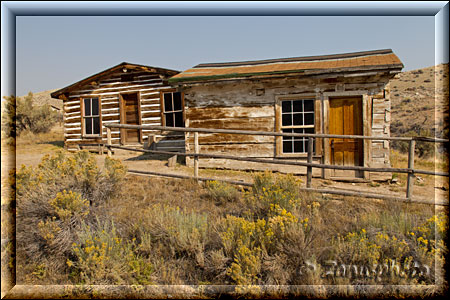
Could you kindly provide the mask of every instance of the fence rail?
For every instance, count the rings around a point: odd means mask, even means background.
[[[450,140],[444,139],[421,137],[384,137],[352,135],[311,134],[291,133],[222,129],[196,128],[182,128],[148,125],[107,124],[107,146],[108,156],[111,156],[111,149],[119,149],[138,152],[158,154],[177,155],[188,157],[194,157],[194,177],[182,175],[166,174],[151,172],[132,170],[129,172],[152,175],[163,176],[168,176],[180,178],[193,178],[197,180],[215,180],[202,178],[198,176],[199,163],[198,159],[201,157],[206,158],[216,158],[243,161],[281,165],[286,165],[303,166],[307,167],[307,179],[306,186],[303,190],[333,194],[362,196],[363,197],[406,201],[431,204],[427,202],[412,199],[413,186],[413,182],[415,174],[422,174],[449,177],[449,173],[415,169],[414,166],[414,159],[415,145],[416,141],[420,141],[436,143],[448,143]],[[326,139],[331,138],[381,140],[386,140],[409,141],[408,168],[375,167],[330,165],[312,162],[314,138],[322,138]],[[265,159],[217,154],[199,153],[198,133],[214,133],[233,134],[254,135],[275,136],[298,137],[308,137],[307,155],[307,162],[302,162],[282,159]],[[315,189],[311,188],[312,174],[312,168],[380,172],[403,173],[407,173],[406,198],[388,196],[386,195],[355,192],[334,191],[327,189]],[[194,132],[194,153],[174,152],[144,149],[137,149],[128,147],[112,145],[111,140],[111,128],[136,129],[148,129],[158,131]],[[238,182],[230,182],[236,184],[243,184]]]

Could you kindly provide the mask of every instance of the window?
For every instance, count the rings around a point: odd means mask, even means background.
[[[100,103],[99,98],[83,98],[83,119],[84,135],[100,135]]]
[[[183,101],[181,92],[171,92],[167,93],[163,93],[163,109],[164,119],[163,117],[164,122],[163,126],[172,127],[184,127],[183,108]]]
[[[134,79],[134,75],[132,74],[122,74],[121,76],[121,80],[122,82],[126,82],[133,81]]]
[[[281,100],[281,131],[284,133],[299,133],[312,134],[315,132],[314,115],[314,100],[310,99],[304,99],[300,100]],[[307,149],[308,137],[282,137],[282,153],[306,153]]]

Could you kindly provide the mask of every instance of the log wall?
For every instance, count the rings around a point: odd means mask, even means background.
[[[93,144],[106,143],[106,128],[102,125],[109,124],[120,124],[119,94],[122,93],[139,92],[141,113],[140,117],[143,125],[161,125],[160,92],[170,91],[172,87],[168,86],[158,74],[150,72],[135,71],[129,70],[128,74],[134,75],[133,81],[121,81],[121,72],[112,73],[98,81],[95,86],[90,85],[86,85],[72,91],[68,95],[68,99],[64,101],[64,138],[66,150],[74,151],[83,148],[82,144]],[[82,97],[101,97],[101,104],[102,134],[101,138],[87,138],[82,136],[80,98]],[[112,129],[112,143],[117,145],[120,144],[120,129]],[[184,138],[178,138],[178,150],[184,150]],[[144,142],[148,135],[152,133],[150,130],[142,130]],[[163,145],[167,139],[166,135],[157,135]]]

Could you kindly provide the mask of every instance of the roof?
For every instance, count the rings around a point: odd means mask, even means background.
[[[97,80],[102,77],[103,77],[120,69],[123,68],[146,71],[165,75],[169,77],[179,73],[179,71],[168,69],[142,65],[129,63],[127,62],[122,62],[122,63],[95,74],[63,88],[56,91],[50,94],[52,98],[57,98],[61,95],[75,89],[79,87]]]
[[[401,69],[404,67],[399,58],[395,55],[391,49],[378,50],[330,55],[298,57],[236,62],[212,63],[200,64],[192,68],[182,72],[170,78],[168,83],[186,82],[213,81],[223,79],[240,79],[263,76],[268,77],[279,74],[300,73],[306,74],[317,73],[328,73],[340,71],[354,71],[374,69]]]

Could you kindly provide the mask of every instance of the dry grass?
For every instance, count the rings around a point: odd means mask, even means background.
[[[89,206],[87,216],[76,214],[81,211],[76,197],[60,196],[57,201],[47,188],[41,198],[28,194],[28,198],[38,199],[39,205],[29,206],[19,214],[18,239],[28,244],[28,248],[19,245],[18,260],[18,281],[22,284],[65,283],[118,284],[331,284],[375,283],[372,279],[332,278],[323,277],[325,262],[332,258],[343,263],[371,262],[381,258],[406,259],[410,256],[423,262],[430,263],[428,251],[423,248],[417,238],[435,212],[430,206],[371,200],[351,197],[331,198],[321,195],[298,192],[298,180],[290,176],[267,174],[255,176],[256,187],[247,191],[240,190],[233,186],[200,184],[193,181],[128,175],[117,183],[116,192],[94,206]],[[54,210],[57,204],[72,212],[69,219],[72,225],[47,240],[44,235],[52,232],[54,224],[63,229],[66,211]],[[398,279],[382,277],[382,283],[429,283],[431,278]],[[319,264],[314,272],[298,273],[311,261]],[[376,239],[385,235],[392,239],[390,243]],[[64,251],[55,254],[56,245],[64,245]],[[408,252],[401,252],[404,243],[408,243]],[[393,237],[406,242],[394,242]],[[39,227],[40,220],[48,220]],[[56,217],[56,223],[52,223],[52,216]],[[380,245],[380,249],[373,249],[374,245]],[[358,261],[352,259],[358,253]]]
[[[16,140],[16,151],[18,154],[33,153],[49,153],[64,148],[63,127],[61,126],[54,126],[50,132],[46,133],[34,134],[30,132],[25,132],[20,135]]]

